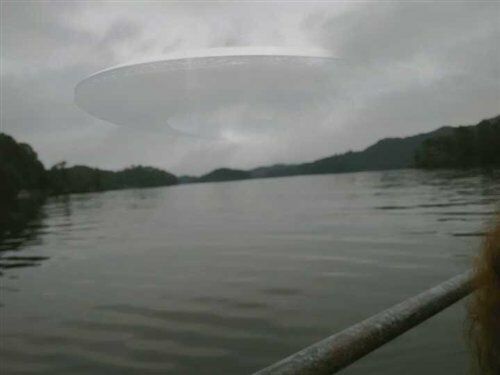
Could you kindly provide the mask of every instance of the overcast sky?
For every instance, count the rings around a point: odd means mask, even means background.
[[[177,174],[200,174],[219,166],[248,168],[266,164],[312,160],[351,149],[360,149],[383,137],[409,135],[434,129],[443,125],[471,124],[500,113],[500,2],[463,1],[359,2],[266,2],[68,1],[1,1],[1,125],[3,131],[33,145],[46,167],[64,159],[71,164],[81,164],[116,169],[132,164],[147,164],[167,169]],[[244,111],[225,120],[245,124],[243,133],[237,128],[233,137],[217,139],[176,136],[158,129],[120,127],[95,119],[77,107],[73,100],[74,87],[80,80],[97,71],[132,60],[187,50],[230,46],[271,46],[301,49],[324,48],[347,63],[352,70],[333,79],[339,87],[350,87],[348,93],[336,96],[326,113],[313,105],[300,116],[281,114],[278,126],[265,133],[245,121]]]

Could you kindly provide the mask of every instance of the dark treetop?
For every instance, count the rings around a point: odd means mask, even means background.
[[[178,183],[177,177],[165,171],[152,167],[134,166],[118,171],[109,171],[83,166],[67,167],[65,162],[57,164],[47,171],[39,160],[35,151],[27,144],[18,142],[8,135],[0,133],[0,234],[6,229],[11,230],[26,221],[34,212],[45,196],[63,194],[88,192],[138,187],[168,186]]]

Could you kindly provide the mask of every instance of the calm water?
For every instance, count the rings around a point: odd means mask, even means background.
[[[245,181],[75,195],[49,201],[21,238],[11,238],[2,243],[0,368],[2,374],[33,373],[60,374],[138,374],[161,373],[204,374],[248,374],[466,269],[480,241],[487,221],[491,219],[500,199],[500,177],[472,176],[463,173],[441,172],[392,171]],[[355,364],[344,374],[467,374],[468,356],[464,340],[464,304],[458,304]]]

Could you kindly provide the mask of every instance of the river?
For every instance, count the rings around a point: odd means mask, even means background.
[[[247,374],[266,366],[326,336],[351,325],[467,269],[500,202],[500,176],[447,171],[432,172],[404,170],[252,180],[82,194],[49,199],[23,233],[0,243],[1,286],[0,295],[0,369],[2,374]],[[354,364],[344,374],[467,374],[469,357],[465,339],[465,302],[461,302]]]

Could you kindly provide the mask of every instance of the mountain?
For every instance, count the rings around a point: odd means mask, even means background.
[[[191,176],[186,176],[180,181],[184,183],[216,181],[226,181],[253,178],[264,178],[300,175],[323,174],[362,171],[400,169],[415,167],[422,168],[440,167],[481,166],[485,160],[495,160],[496,155],[500,155],[500,144],[497,139],[498,135],[498,123],[500,116],[490,119],[481,121],[478,125],[457,127],[445,126],[430,132],[399,138],[385,138],[361,151],[352,151],[323,158],[310,162],[298,164],[278,164],[255,168],[248,171],[224,168],[215,170],[198,178]],[[439,164],[433,156],[437,151],[444,159],[445,152],[440,145],[444,143],[455,143],[454,153],[460,152],[467,154],[473,149],[477,159],[468,163],[450,162]],[[455,160],[458,156],[447,157]],[[464,133],[464,129],[470,129],[470,131]],[[495,165],[500,166],[498,160]],[[474,145],[468,144],[475,141]],[[469,143],[462,139],[468,139]]]
[[[417,151],[415,157],[416,166],[420,168],[491,168],[500,167],[500,116],[491,119],[487,119],[474,126],[463,126],[452,129],[452,132],[433,137],[424,141]]]
[[[407,168],[412,166],[414,162],[414,156],[417,149],[425,140],[436,136],[440,134],[445,134],[449,132],[451,128],[444,127],[432,132],[403,138],[387,138],[379,141],[362,151],[356,152],[351,152],[321,159],[304,166],[306,170],[312,173],[330,173],[351,171],[374,170],[399,169]]]
[[[311,162],[299,164],[277,164],[255,168],[247,171],[223,168],[215,170],[198,178],[190,176],[182,180],[182,183],[238,180],[242,179],[279,177],[299,175],[322,174],[348,172],[373,170],[400,169],[412,167],[414,163],[415,153],[425,140],[438,136],[452,133],[452,127],[443,127],[434,131],[404,138],[389,138],[383,139],[361,151],[352,151],[327,157]]]
[[[196,179],[196,182],[212,182],[227,181],[240,180],[247,179],[252,177],[250,172],[248,171],[233,169],[225,168],[221,168],[215,170]]]

